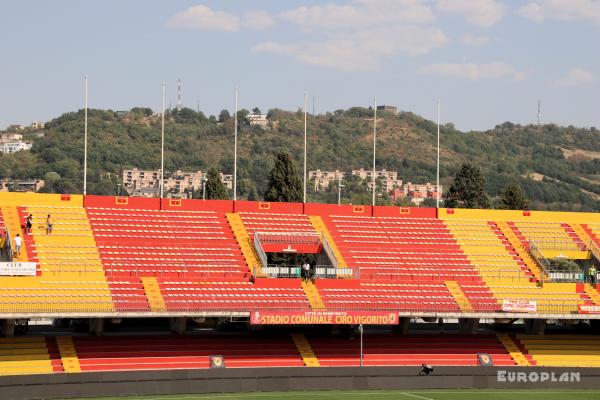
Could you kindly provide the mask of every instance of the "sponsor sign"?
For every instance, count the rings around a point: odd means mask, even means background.
[[[600,314],[600,306],[594,305],[579,305],[579,313],[582,314]]]
[[[0,276],[36,276],[36,271],[37,263],[33,262],[0,262]]]
[[[398,314],[391,312],[353,312],[321,311],[289,312],[252,311],[250,321],[252,325],[285,325],[318,324],[357,325],[361,324],[368,325],[394,325],[398,324]]]
[[[209,356],[210,364],[210,368],[225,368],[225,361],[224,356],[220,355],[211,355]]]
[[[493,366],[493,360],[491,356],[487,353],[477,353],[478,362],[480,366]]]
[[[530,300],[511,300],[505,299],[503,301],[502,310],[505,312],[529,312],[533,313],[537,311],[537,302]]]

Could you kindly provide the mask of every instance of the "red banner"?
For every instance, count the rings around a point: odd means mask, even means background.
[[[398,324],[398,314],[391,312],[357,312],[317,311],[295,312],[253,311],[249,322],[253,325],[291,325],[316,324],[357,325],[361,324],[368,325],[394,325]]]
[[[579,313],[582,314],[600,314],[600,306],[592,305],[579,305]]]

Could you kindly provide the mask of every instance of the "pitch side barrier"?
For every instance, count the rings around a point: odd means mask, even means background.
[[[388,367],[250,368],[237,369],[219,368],[199,370],[181,370],[138,372],[104,372],[0,377],[0,393],[5,400],[62,399],[88,397],[193,394],[210,393],[263,392],[320,390],[363,390],[458,389],[564,389],[600,389],[600,368],[489,367],[438,367],[433,364],[434,372],[429,376],[419,376],[420,367]]]

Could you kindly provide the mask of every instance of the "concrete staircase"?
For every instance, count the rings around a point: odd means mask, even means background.
[[[502,233],[506,238],[510,244],[515,250],[519,256],[525,263],[531,272],[538,281],[541,281],[544,273],[538,264],[533,258],[527,249],[523,246],[521,242],[507,222],[501,221],[496,223],[498,227]]]
[[[459,284],[455,281],[446,281],[445,284],[457,303],[459,307],[462,312],[473,312],[473,308]]]
[[[292,334],[291,336],[301,357],[306,367],[319,367],[320,364],[310,344],[306,338],[304,334]]]
[[[73,337],[67,336],[58,336],[56,339],[62,362],[65,373],[77,373],[81,372],[81,369],[79,361],[72,338]]]
[[[257,277],[267,277],[262,271],[262,264],[252,242],[251,241],[247,231],[239,214],[235,213],[226,213],[226,217],[237,241],[247,264],[251,272]]]
[[[594,304],[595,305],[600,305],[600,293],[595,287],[588,283],[584,283],[584,290],[590,299]]]
[[[509,335],[504,333],[498,333],[497,336],[508,352],[511,357],[515,362],[517,366],[530,366],[530,363],[522,352],[517,345]]]
[[[309,216],[309,219],[314,229],[318,232],[325,236],[337,260],[338,268],[347,268],[347,265],[340,252],[337,246],[325,224],[323,220],[320,216]]]
[[[19,215],[16,207],[12,206],[1,206],[0,210],[3,216],[4,222],[10,232],[14,255],[13,261],[26,262],[28,261],[27,249],[25,241],[24,234],[21,229],[21,225]],[[20,235],[22,239],[22,247],[19,255],[17,257],[16,251],[14,247],[14,240],[17,234],[21,234]]]
[[[162,312],[166,311],[166,307],[160,289],[157,279],[154,277],[142,277],[141,279],[144,289],[151,311],[156,312]]]
[[[310,281],[302,281],[301,284],[302,287],[310,305],[311,309],[316,310],[324,310],[325,306],[323,301],[321,297],[315,284]]]

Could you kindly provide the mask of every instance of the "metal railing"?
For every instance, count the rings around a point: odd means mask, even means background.
[[[553,270],[549,270],[549,278],[554,282],[584,282],[584,273],[581,271],[569,271]]]
[[[590,240],[589,245],[588,243],[588,248],[595,259],[600,262],[600,250],[597,245],[593,240]]]
[[[324,279],[350,278],[354,277],[353,268],[337,268],[330,265],[316,265],[311,269],[310,278]],[[262,271],[269,277],[276,278],[300,278],[302,275],[301,265],[295,265],[291,266],[287,265],[278,265],[270,264]]]
[[[261,262],[261,268],[264,270],[267,266],[268,261],[267,260],[267,256],[264,250],[260,241],[260,236],[258,232],[256,232],[255,231],[253,240],[254,242],[254,248],[258,255]],[[256,271],[256,267],[254,270]]]
[[[5,236],[5,241],[3,251],[3,255],[6,255],[6,261],[11,262],[14,260],[14,252],[12,248],[12,241],[10,231],[8,227],[9,226],[4,226]]]
[[[571,251],[582,250],[578,244],[571,239],[566,239],[563,237],[546,236],[542,237],[538,237],[534,240],[529,241],[530,244],[534,242],[538,249],[545,250]]]
[[[151,309],[148,302],[144,300],[112,300],[99,296],[94,299],[83,296],[71,300],[25,301],[21,298],[17,300],[3,294],[0,304],[0,317],[4,314],[56,314],[61,315],[102,313],[116,316],[123,313],[144,313],[148,315],[170,313],[240,314],[260,310],[298,312],[311,311],[308,302],[300,296],[288,299],[278,296],[265,296],[261,298],[246,296],[242,293],[231,297],[219,295],[216,291],[214,296],[199,296],[195,298],[186,293],[185,297],[177,294],[164,296],[166,309]],[[321,292],[327,311],[360,311],[364,312],[381,311],[397,313],[432,314],[445,313],[475,313],[480,314],[503,313],[509,317],[511,313],[502,311],[502,298],[498,301],[492,299],[485,301],[454,301],[446,297],[426,296],[421,298],[409,297],[402,301],[390,295],[386,298],[375,296],[355,298],[339,297]],[[537,300],[537,310],[528,314],[578,315],[577,301],[559,299],[551,300]],[[580,314],[583,319],[588,314]]]
[[[542,282],[543,284],[544,278],[549,276],[549,271],[550,265],[547,259],[543,255],[541,251],[537,246],[535,242],[530,241],[528,246],[528,250],[531,255],[542,271]]]
[[[331,262],[334,268],[338,268],[339,267],[337,258],[325,234],[323,232],[321,235],[321,242],[325,253]]]

